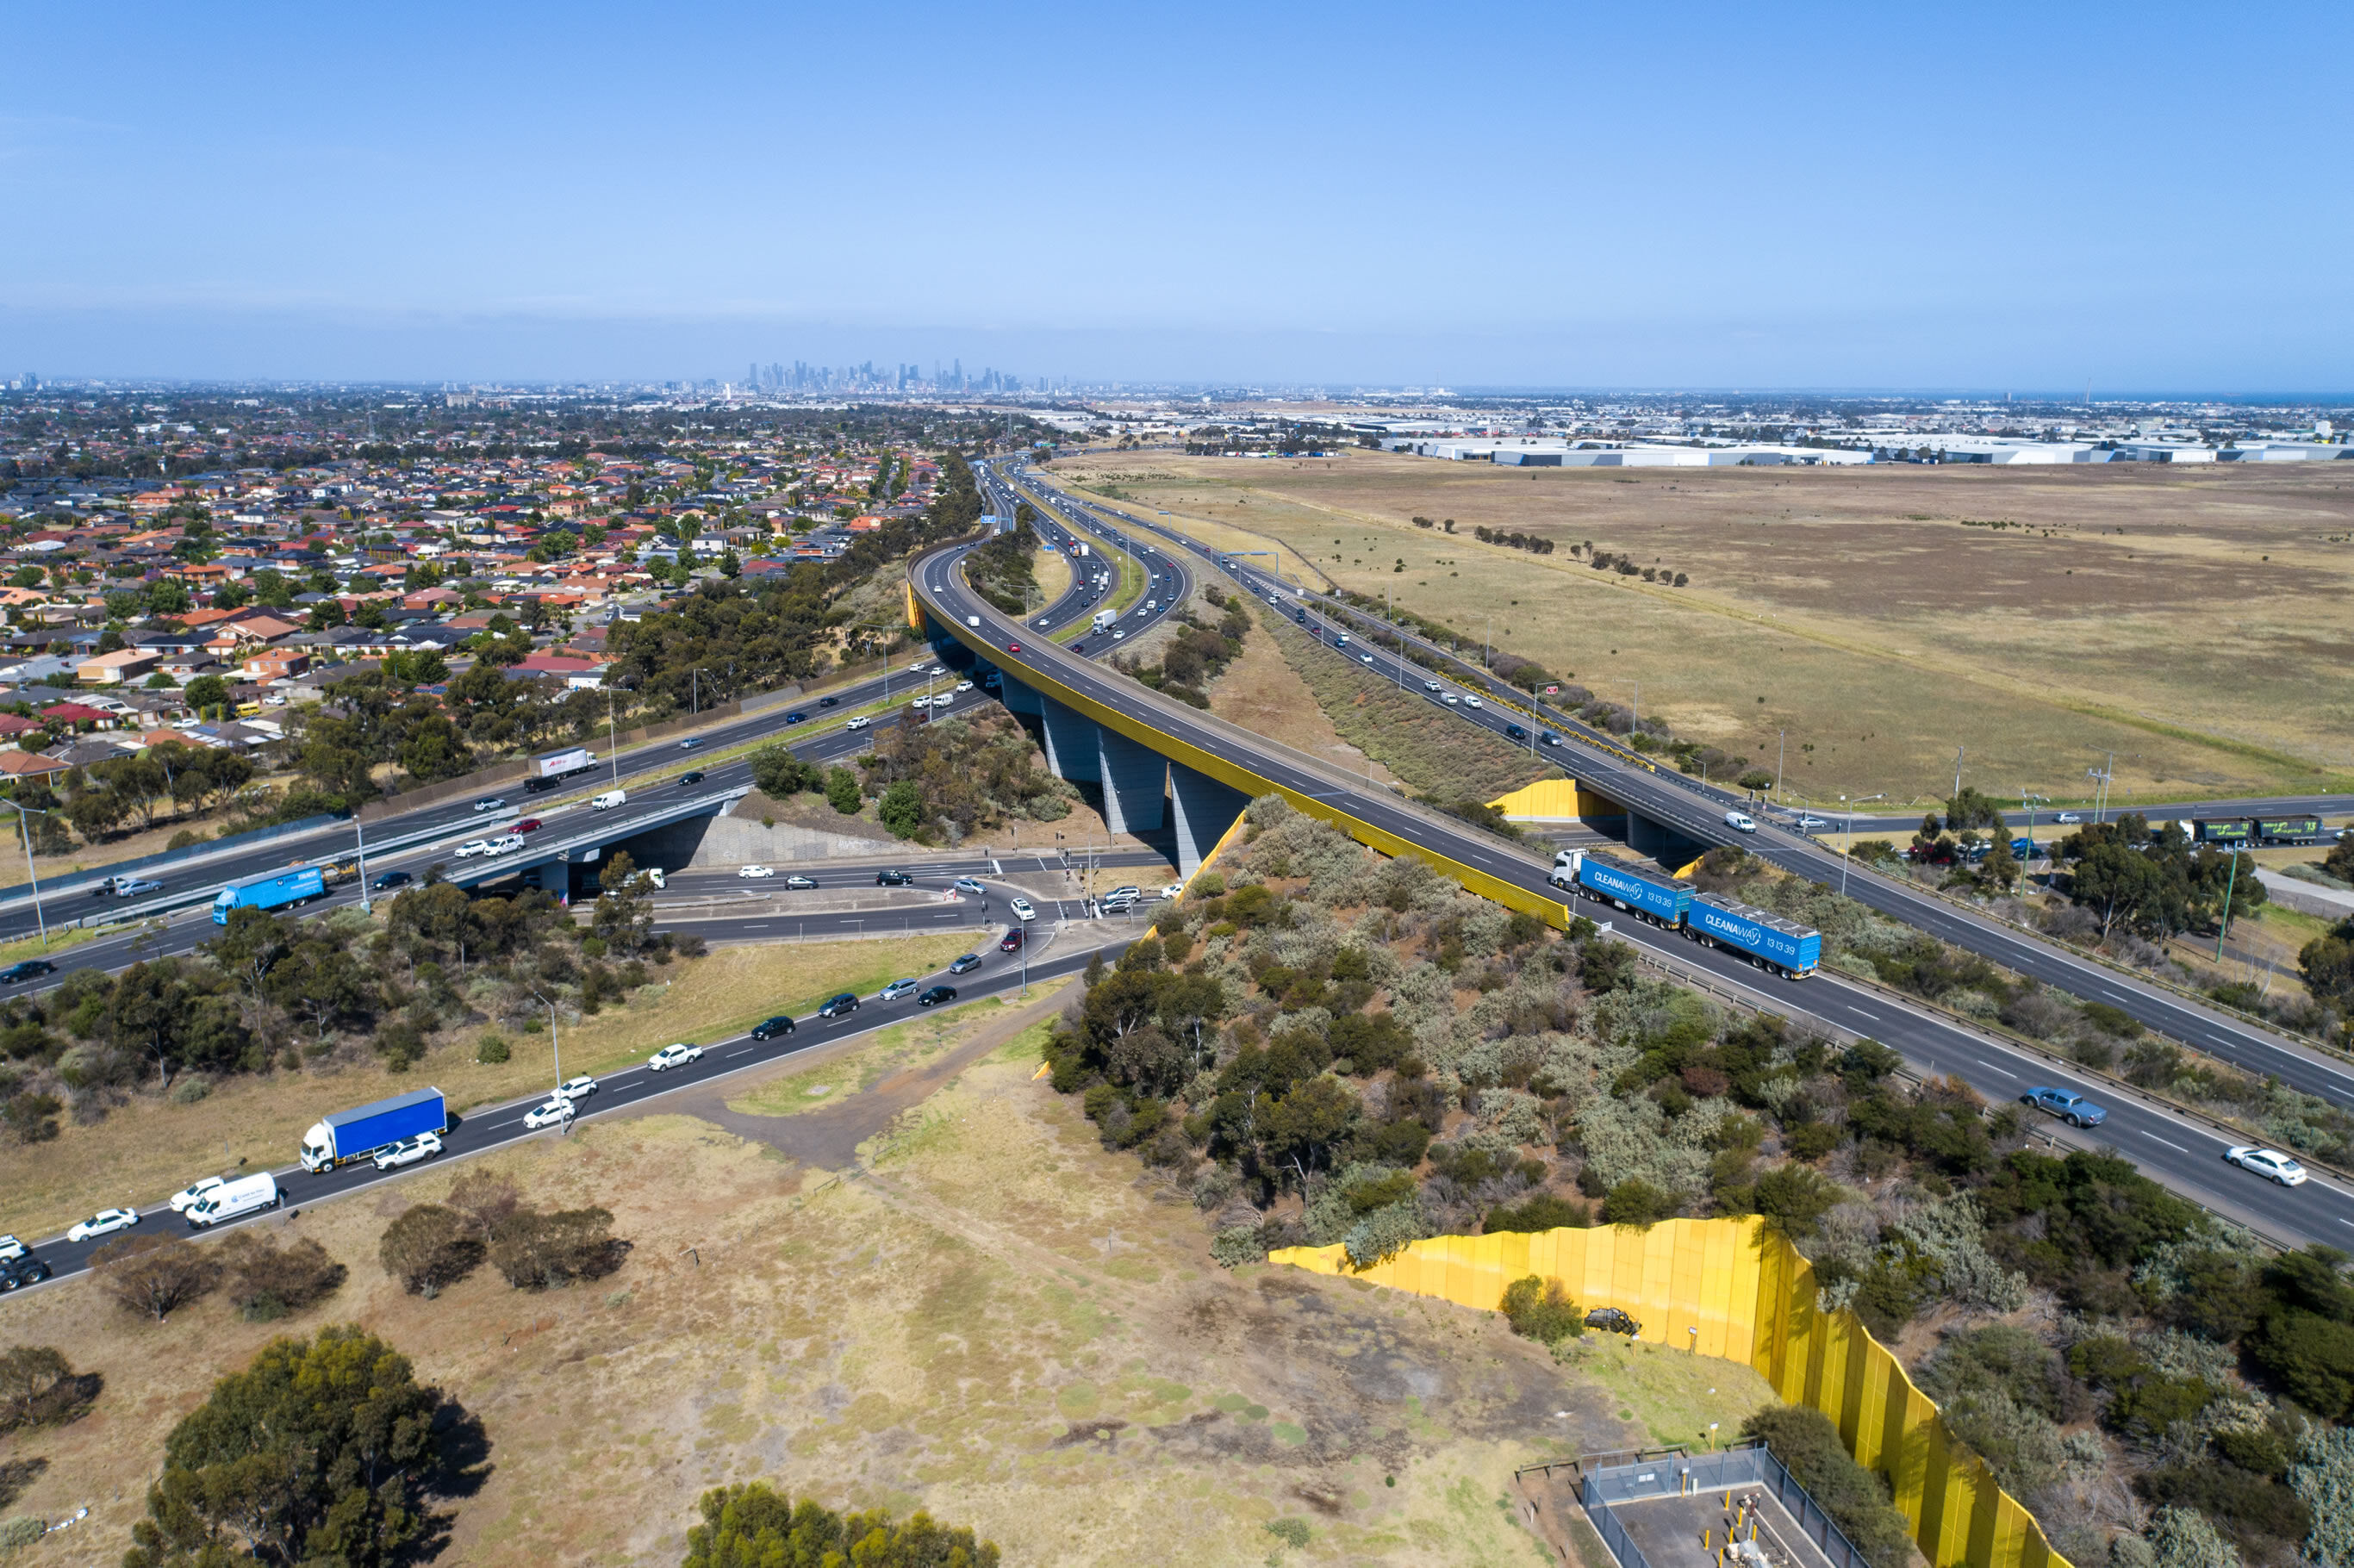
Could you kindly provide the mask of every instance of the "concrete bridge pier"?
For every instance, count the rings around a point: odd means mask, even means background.
[[[1097,776],[1102,785],[1105,821],[1114,834],[1158,832],[1163,825],[1169,762],[1162,755],[1107,727],[1096,726],[1099,748]]]
[[[1044,699],[1037,691],[1008,676],[1001,674],[1001,695],[1005,707],[1013,715],[1043,718]]]
[[[1100,727],[1091,719],[1048,696],[1040,695],[1044,746],[1050,771],[1057,777],[1074,782],[1100,782],[1104,777]]]
[[[1171,762],[1169,769],[1180,881],[1189,881],[1246,809],[1249,800],[1243,792],[1181,763]]]

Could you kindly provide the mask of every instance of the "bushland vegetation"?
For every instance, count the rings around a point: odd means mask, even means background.
[[[1336,1243],[1362,1267],[1426,1234],[1760,1214],[1812,1260],[1823,1307],[1852,1308],[1884,1342],[1915,1345],[1914,1376],[1947,1405],[1956,1436],[1985,1457],[2073,1560],[2189,1567],[2200,1542],[2283,1566],[2353,1531],[2354,1459],[2354,1293],[2342,1255],[2320,1250],[2267,1261],[2251,1239],[2167,1192],[2114,1153],[2037,1151],[2017,1107],[1986,1106],[1966,1084],[1909,1079],[1895,1054],[1868,1040],[1840,1048],[1770,1014],[1733,1012],[1659,977],[1584,920],[1564,934],[1466,895],[1413,861],[1385,861],[1271,799],[1253,803],[1244,841],[1066,1012],[1046,1046],[1054,1088],[1076,1097],[1108,1148],[1132,1150],[1154,1178],[1192,1195],[1224,1264],[1249,1263],[1275,1245]],[[1855,962],[1921,961],[1815,888],[1719,858],[1707,875],[1818,920]],[[1532,1337],[1564,1341],[1579,1304],[1524,1282],[1500,1306]],[[1861,1499],[1840,1518],[1867,1552],[1887,1529],[1885,1478],[1866,1491],[1830,1477],[1828,1493]]]
[[[976,1541],[971,1529],[940,1526],[921,1511],[896,1522],[883,1510],[839,1513],[805,1497],[797,1502],[763,1481],[714,1489],[698,1501],[701,1521],[691,1528],[683,1568],[824,1568],[836,1563],[870,1568],[995,1568],[1001,1556],[994,1543]]]
[[[1239,598],[1225,595],[1214,587],[1205,587],[1202,598],[1222,614],[1216,626],[1206,625],[1189,607],[1174,616],[1175,632],[1161,648],[1158,663],[1144,664],[1129,655],[1114,658],[1114,665],[1150,687],[1206,711],[1210,705],[1204,686],[1217,678],[1233,660],[1240,656],[1250,623],[1249,611]]]

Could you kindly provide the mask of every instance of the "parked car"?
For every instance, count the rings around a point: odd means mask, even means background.
[[[134,1208],[111,1208],[103,1210],[71,1227],[67,1234],[67,1240],[76,1243],[92,1239],[134,1226],[139,1223],[140,1217]]]
[[[987,890],[983,884],[974,878],[963,877],[956,880],[952,885],[955,891],[974,895],[985,895]]]
[[[1734,810],[1725,813],[1723,820],[1726,825],[1740,832],[1754,833],[1758,830],[1755,820],[1744,812]]]
[[[784,885],[788,890],[810,890],[817,888],[819,885],[815,879],[807,875],[796,874],[786,878]]]
[[[739,867],[738,877],[745,879],[758,879],[773,877],[777,874],[773,868],[764,864],[751,863]]]
[[[704,1053],[702,1047],[687,1043],[676,1043],[662,1048],[651,1056],[647,1064],[649,1070],[657,1072],[689,1064],[699,1059]]]
[[[890,869],[876,873],[875,885],[885,886],[913,885],[915,880],[911,873],[902,869]]]
[[[51,960],[35,959],[23,960],[0,969],[0,984],[18,984],[48,976],[57,971],[57,965]]]
[[[795,1032],[796,1022],[790,1015],[776,1015],[763,1021],[750,1031],[750,1038],[756,1041],[765,1041]]]
[[[2021,1103],[2053,1115],[2073,1126],[2083,1128],[2097,1126],[2105,1120],[2107,1113],[2105,1108],[2084,1097],[2066,1090],[2040,1086],[2031,1088],[2021,1096]]]
[[[1035,909],[1025,897],[1016,896],[1010,901],[1010,910],[1017,920],[1026,923],[1035,917]]]
[[[578,1113],[571,1101],[559,1096],[539,1105],[525,1116],[524,1124],[527,1129],[535,1130],[567,1122]]]
[[[914,993],[919,989],[919,982],[913,979],[902,979],[889,982],[876,994],[879,1001],[893,1001]]]
[[[594,1076],[581,1075],[567,1081],[556,1090],[556,1095],[571,1101],[577,1102],[594,1094],[600,1087]]]
[[[862,730],[870,726],[872,722],[871,715],[854,715],[844,721],[844,730]]]
[[[688,737],[682,739],[679,743],[679,749],[689,750],[699,748],[704,743],[700,737]]]
[[[1640,1335],[1640,1324],[1622,1309],[1606,1307],[1593,1309],[1585,1316],[1585,1325],[1606,1332],[1622,1333],[1633,1338]]]
[[[931,1007],[955,1000],[958,993],[954,989],[944,984],[937,984],[921,991],[915,1000],[920,1007]]]
[[[167,1201],[169,1208],[175,1213],[183,1213],[207,1193],[225,1184],[225,1179],[217,1175],[200,1179],[170,1197]]]
[[[842,992],[829,999],[818,1008],[817,1016],[822,1019],[832,1019],[845,1016],[856,1011],[860,1005],[860,1000],[854,993]]]
[[[0,1264],[0,1292],[10,1291],[40,1282],[51,1277],[52,1270],[49,1265],[39,1259],[27,1257]]]
[[[2284,1186],[2302,1184],[2308,1180],[2308,1171],[2290,1155],[2275,1150],[2247,1146],[2236,1146],[2227,1150],[2223,1157],[2226,1160]]]
[[[1023,947],[1024,930],[1018,926],[1009,929],[1006,935],[1000,943],[1000,951],[1006,953],[1018,952]]]
[[[691,788],[703,782],[706,776],[703,770],[688,770],[679,777],[678,784],[683,788]]]
[[[978,969],[983,960],[979,954],[970,952],[959,956],[947,966],[947,972],[953,974],[963,974]]]
[[[376,1153],[374,1162],[378,1171],[387,1171],[420,1161],[440,1155],[443,1150],[442,1139],[437,1134],[428,1131],[389,1145]]]

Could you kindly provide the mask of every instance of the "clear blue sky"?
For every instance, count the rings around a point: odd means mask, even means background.
[[[15,7],[0,77],[0,370],[71,374],[447,378],[741,376],[746,360],[986,362],[1030,375],[1557,386],[2339,391],[2354,387],[2351,11],[2038,4],[2013,7],[1235,5],[330,5]]]

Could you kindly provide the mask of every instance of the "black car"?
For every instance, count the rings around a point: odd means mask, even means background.
[[[979,968],[983,960],[978,953],[966,953],[956,958],[947,968],[947,972],[953,974],[962,974]]]
[[[1585,1319],[1585,1326],[1607,1332],[1622,1333],[1633,1337],[1639,1336],[1641,1325],[1623,1310],[1614,1308],[1598,1308],[1589,1312]]]
[[[783,722],[789,726],[801,724],[807,721],[807,713],[798,710],[788,713]]]
[[[35,1284],[50,1277],[53,1271],[48,1264],[37,1258],[27,1256],[0,1265],[0,1291],[12,1291],[20,1287]]]
[[[829,695],[820,699],[818,705],[822,708],[828,708],[837,705],[840,700],[837,696]]]
[[[918,1007],[929,1007],[954,1001],[958,993],[954,989],[944,984],[930,987],[918,993],[916,999]]]
[[[682,788],[690,788],[704,781],[706,775],[701,770],[690,770],[681,776],[678,781]]]
[[[796,1027],[794,1019],[788,1015],[776,1015],[766,1020],[755,1026],[750,1033],[751,1038],[758,1042],[793,1033]]]
[[[1562,745],[1561,737],[1551,732],[1545,732],[1541,736],[1541,743],[1545,746],[1555,747]]]
[[[1016,927],[1010,930],[1000,944],[1000,951],[1007,953],[1013,953],[1020,950],[1023,944],[1024,933],[1022,928]]]
[[[42,978],[57,971],[56,963],[45,959],[35,959],[23,960],[0,970],[0,984],[16,984]]]
[[[830,1019],[844,1016],[857,1010],[861,1000],[853,992],[843,992],[831,998],[817,1009],[817,1017]]]
[[[414,881],[413,874],[408,871],[395,870],[384,873],[372,881],[371,887],[378,891],[408,885]]]
[[[1508,737],[1516,741],[1526,740],[1527,731],[1517,724],[1507,724],[1504,732]]]
[[[885,886],[913,885],[915,880],[911,873],[904,870],[894,869],[878,872],[875,880],[877,885]]]

